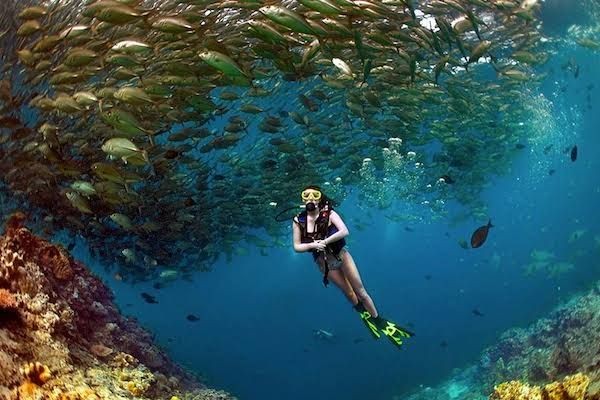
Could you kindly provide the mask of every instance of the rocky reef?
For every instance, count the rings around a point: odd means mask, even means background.
[[[541,319],[526,328],[512,329],[505,332],[497,343],[483,351],[477,364],[455,372],[448,380],[437,387],[427,387],[407,397],[407,400],[560,400],[600,400],[600,281],[587,293],[574,296],[569,302],[558,307],[546,318]]]
[[[235,399],[227,393],[206,388],[190,373],[177,366],[153,343],[151,335],[131,319],[124,318],[115,306],[111,291],[83,265],[72,258],[66,250],[32,234],[25,226],[26,216],[16,212],[7,221],[4,234],[0,239],[0,400],[42,399],[46,400],[140,399],[182,400]]]
[[[489,399],[492,400],[585,400],[590,380],[586,375],[579,373],[574,375],[565,377],[562,381],[553,382],[542,387],[525,384],[519,381],[512,381],[503,383],[495,387],[493,393]]]

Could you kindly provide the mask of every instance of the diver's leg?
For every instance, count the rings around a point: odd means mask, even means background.
[[[347,250],[342,253],[342,262],[341,269],[346,279],[358,297],[358,301],[353,303],[355,305],[360,301],[372,317],[377,317],[378,313],[373,301],[364,287],[359,273],[355,263],[350,253]]]
[[[328,279],[334,282],[339,289],[343,292],[350,302],[354,305],[358,303],[358,298],[352,287],[341,271],[342,270],[330,270],[328,274]]]

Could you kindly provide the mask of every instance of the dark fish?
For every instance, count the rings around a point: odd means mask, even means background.
[[[23,124],[20,119],[10,116],[2,116],[4,117],[0,117],[0,127],[5,128],[11,129],[15,129],[23,126]]]
[[[432,276],[428,274],[424,276],[426,280],[431,280],[432,278]]]
[[[491,224],[491,220],[490,218],[487,225],[482,226],[476,229],[473,233],[471,237],[471,244],[472,248],[477,248],[481,246],[486,240],[488,235],[489,229],[494,226]]]
[[[550,169],[549,172],[549,174],[550,176],[554,174],[555,172],[555,170],[554,169]]]
[[[357,344],[362,342],[365,340],[362,338],[355,338],[353,341],[354,344]]]
[[[199,317],[193,314],[188,314],[186,317],[187,320],[193,322],[199,321],[200,319]]]
[[[456,182],[450,176],[446,174],[441,176],[440,179],[442,179],[448,184],[453,184]]]
[[[525,145],[520,143],[517,143],[515,146],[516,149],[521,149],[525,148]]]
[[[410,227],[404,227],[405,231],[410,232],[414,232],[414,229]]]
[[[318,104],[306,96],[302,94],[301,94],[298,96],[301,102],[306,109],[312,112],[315,112],[319,110]]]
[[[543,150],[544,154],[548,154],[552,148],[553,146],[552,144],[545,146]]]
[[[159,290],[165,287],[165,285],[161,282],[156,282],[153,284],[153,288],[157,290]]]
[[[174,159],[180,156],[182,154],[178,151],[173,149],[169,149],[164,153],[164,157],[167,159]]]
[[[191,197],[189,197],[185,199],[184,204],[186,207],[190,207],[197,204],[196,203]]]
[[[148,303],[151,304],[158,304],[158,302],[155,297],[147,293],[143,292],[144,293],[141,293],[142,298]]]
[[[476,308],[475,307],[472,311],[472,313],[476,316],[483,317],[484,315],[481,311]]]
[[[575,69],[574,74],[574,78],[576,78],[577,79],[579,75],[580,71],[580,67],[578,64],[577,67]]]
[[[67,248],[69,250],[67,251],[72,251],[76,244],[77,243],[73,242],[69,244]]]
[[[573,146],[570,152],[570,157],[572,162],[576,161],[577,159],[578,153],[578,149],[576,144],[575,146]]]
[[[261,162],[262,167],[267,169],[271,169],[276,167],[277,165],[277,161],[270,159],[266,159]]]
[[[447,341],[444,340],[440,342],[440,347],[445,348],[449,345],[448,344]]]

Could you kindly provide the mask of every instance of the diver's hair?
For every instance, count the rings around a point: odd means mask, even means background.
[[[320,187],[316,185],[308,185],[301,190],[303,191],[309,189],[317,190],[322,193],[320,194],[322,195],[318,205],[319,208],[323,208],[327,202],[332,203],[331,199],[327,196],[326,195]]]
[[[322,193],[323,193],[321,188],[319,186],[315,185],[307,185],[309,186],[305,186],[302,190],[303,191],[309,189],[317,190],[321,192]]]

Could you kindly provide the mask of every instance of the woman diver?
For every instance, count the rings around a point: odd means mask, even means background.
[[[339,214],[333,210],[330,199],[326,197],[318,186],[307,186],[301,193],[301,197],[306,209],[294,217],[292,225],[294,251],[299,252],[311,252],[314,260],[323,274],[323,282],[326,287],[330,279],[342,290],[374,337],[379,338],[382,332],[397,346],[401,346],[403,338],[414,336],[411,332],[380,316],[373,301],[364,287],[356,265],[350,253],[345,247],[345,238],[350,233]]]

